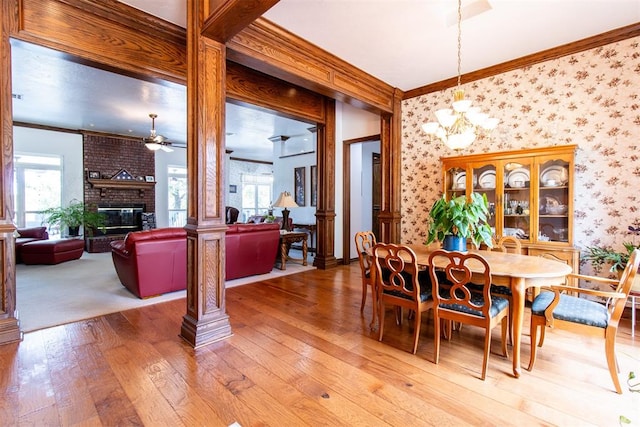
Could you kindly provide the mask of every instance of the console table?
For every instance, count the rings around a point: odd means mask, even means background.
[[[280,235],[280,265],[279,269],[286,270],[286,261],[289,260],[302,262],[302,265],[307,266],[307,242],[308,234],[305,232],[288,232]],[[302,257],[301,259],[289,257],[289,251],[291,244],[297,242],[302,242]]]
[[[308,251],[314,253],[316,250],[315,241],[316,227],[316,223],[305,224],[301,223],[293,223],[293,230],[300,229],[308,230],[309,238],[309,244]]]

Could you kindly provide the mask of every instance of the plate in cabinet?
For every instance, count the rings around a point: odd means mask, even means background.
[[[496,172],[493,170],[487,170],[479,175],[478,182],[479,187],[483,189],[495,189],[496,185]]]
[[[466,188],[466,172],[460,172],[456,174],[455,174],[453,178],[452,185],[452,189],[455,190],[465,190]],[[473,185],[475,186],[477,182],[477,176],[475,173],[473,176]]]
[[[543,186],[554,186],[565,185],[568,180],[568,172],[567,168],[559,165],[554,165],[546,168],[542,171],[540,176],[540,180]]]
[[[524,168],[518,168],[511,171],[508,176],[507,181],[508,185],[513,188],[521,188],[525,186],[526,182],[530,181],[530,174],[528,169]],[[520,183],[521,181],[522,185],[518,185],[515,183]]]

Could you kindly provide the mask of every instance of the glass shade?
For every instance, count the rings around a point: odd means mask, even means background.
[[[439,128],[439,124],[436,122],[429,122],[422,125],[422,128],[424,132],[430,135],[435,135]]]

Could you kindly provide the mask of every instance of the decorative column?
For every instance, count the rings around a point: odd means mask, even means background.
[[[11,50],[9,39],[12,32],[16,30],[18,21],[18,9],[15,2],[3,0],[1,4],[0,23],[0,143],[1,150],[0,169],[0,255],[2,260],[0,264],[0,344],[21,340],[21,334],[16,313],[15,249],[15,243],[13,217],[13,195],[11,191],[13,180],[13,150],[12,129],[13,125],[12,108],[11,65]]]
[[[380,137],[381,161],[381,185],[382,189],[381,200],[381,210],[379,215],[381,240],[385,242],[400,242],[401,230],[401,217],[400,213],[401,195],[400,189],[401,185],[401,107],[402,93],[397,87],[394,91],[393,106],[393,115],[385,114],[381,116],[381,133]]]
[[[224,250],[226,225],[224,219],[223,169],[225,152],[224,141],[226,48],[224,44],[201,36],[202,18],[208,16],[204,0],[188,0],[187,41],[188,68],[187,73],[187,119],[188,123],[187,144],[187,163],[189,192],[187,230],[188,281],[187,286],[187,311],[183,318],[180,336],[196,348],[229,337],[231,329],[225,306],[225,273]]]
[[[316,212],[317,232],[317,243],[316,254],[313,265],[323,270],[337,266],[335,255],[335,140],[335,101],[327,98],[324,103],[326,122],[325,126],[319,126],[317,132],[318,195]]]

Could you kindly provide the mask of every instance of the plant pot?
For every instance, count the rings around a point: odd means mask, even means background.
[[[443,249],[448,251],[452,251],[467,252],[466,238],[452,235],[448,235],[444,237],[443,245]]]
[[[75,237],[79,236],[79,232],[80,226],[69,226],[68,228],[69,232],[69,236],[71,236]]]

